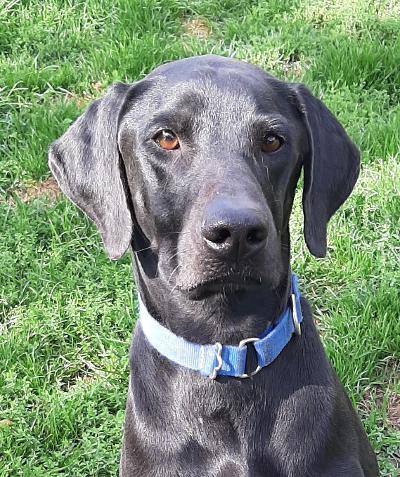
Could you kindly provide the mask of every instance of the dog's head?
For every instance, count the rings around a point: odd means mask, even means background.
[[[50,167],[64,193],[96,223],[110,258],[118,259],[131,244],[143,259],[143,272],[163,283],[165,289],[196,299],[231,290],[276,288],[288,273],[289,255],[288,223],[296,186],[302,167],[304,171],[304,234],[309,251],[320,258],[327,253],[327,222],[351,192],[359,173],[359,153],[341,126],[324,105],[303,86],[283,82],[244,62],[215,56],[205,56],[176,61],[159,67],[144,79],[132,85],[120,84],[112,86],[103,99],[95,101],[87,110],[50,149]]]

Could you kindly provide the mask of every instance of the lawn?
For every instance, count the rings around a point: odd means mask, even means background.
[[[307,253],[302,235],[302,212],[297,199],[292,222],[293,249],[292,264],[311,303],[327,352],[360,414],[379,459],[382,476],[397,476],[400,471],[400,320],[399,273],[400,165],[400,3],[395,1],[351,0],[259,0],[117,0],[43,0],[39,2],[0,0],[0,477],[116,476],[128,379],[128,349],[135,318],[135,300],[132,289],[130,256],[114,264],[107,260],[94,227],[68,201],[55,193],[47,166],[47,146],[62,133],[92,99],[101,95],[109,84],[117,80],[132,82],[167,60],[211,52],[250,61],[284,79],[304,83],[330,107],[362,151],[362,173],[354,193],[331,222],[328,258],[317,260]]]

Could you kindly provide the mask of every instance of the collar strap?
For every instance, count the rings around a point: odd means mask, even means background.
[[[238,346],[224,345],[218,342],[214,344],[202,345],[190,342],[174,334],[151,316],[139,296],[139,323],[147,340],[159,353],[178,365],[197,371],[204,375],[214,379],[218,376],[229,376],[241,378],[248,378],[273,362],[291,339],[293,334],[300,335],[301,331],[300,323],[303,319],[300,300],[300,294],[297,277],[293,274],[291,280],[291,288],[290,301],[286,309],[274,324],[265,330],[259,338],[248,338],[241,341]],[[247,344],[252,342],[258,358],[258,367],[250,373],[246,374]]]

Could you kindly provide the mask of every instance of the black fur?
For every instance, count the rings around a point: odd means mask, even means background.
[[[287,84],[244,62],[215,56],[203,56],[173,62],[159,67],[138,84],[113,86],[103,100],[96,101],[51,148],[49,165],[64,192],[97,224],[110,258],[119,258],[130,245],[134,251],[134,273],[139,291],[151,314],[175,333],[197,343],[237,344],[244,338],[257,336],[288,306],[290,268],[289,218],[299,174],[304,169],[303,199],[306,243],[315,256],[325,256],[327,222],[351,192],[359,173],[359,154],[341,126],[320,101],[301,85]],[[372,477],[378,475],[376,460],[361,424],[325,355],[307,304],[303,299],[303,336],[293,338],[275,362],[250,379],[219,378],[215,381],[171,363],[148,345],[138,324],[135,331],[131,351],[131,370],[120,472],[121,477],[164,476]],[[175,131],[182,147],[171,151],[162,150],[153,139],[161,128]],[[283,141],[282,147],[274,153],[262,153],[261,146],[266,135],[277,134]]]

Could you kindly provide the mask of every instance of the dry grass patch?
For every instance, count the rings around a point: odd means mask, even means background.
[[[50,177],[44,181],[31,184],[22,189],[12,191],[12,195],[16,196],[21,202],[26,203],[33,201],[35,199],[44,197],[53,202],[60,196],[61,192],[59,187],[57,183],[54,178]],[[13,199],[10,199],[10,202],[13,203]]]
[[[105,88],[101,82],[97,81],[90,84],[90,92],[86,92],[82,95],[78,95],[72,92],[68,91],[65,92],[64,101],[68,103],[69,102],[74,102],[79,109],[86,107],[89,103],[93,101],[100,96],[105,92]]]
[[[195,18],[193,19],[186,19],[183,23],[183,28],[186,34],[197,38],[206,40],[210,37],[212,32],[210,26],[206,22],[206,21],[200,18]]]
[[[395,393],[390,396],[388,403],[388,420],[391,426],[397,430],[400,430],[400,395],[396,393]]]

